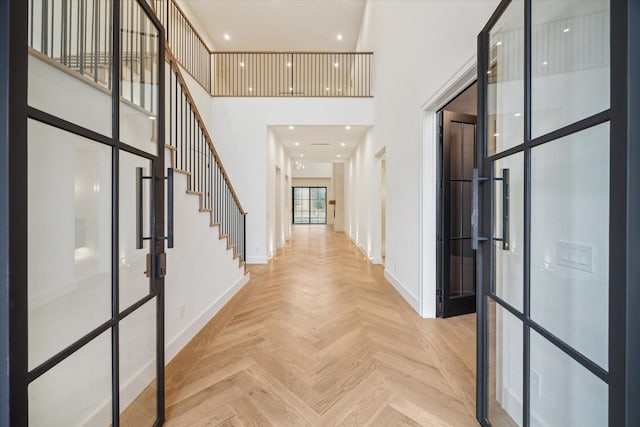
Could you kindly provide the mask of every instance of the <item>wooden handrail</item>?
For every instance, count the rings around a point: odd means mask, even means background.
[[[246,215],[247,213],[242,206],[235,190],[224,167],[222,162],[213,144],[213,141],[207,129],[204,121],[198,109],[194,99],[183,76],[177,60],[173,55],[168,45],[165,45],[165,59],[169,64],[176,77],[179,84],[186,97],[186,99],[192,109],[198,125],[204,136],[208,146],[214,156],[215,160],[223,175],[226,184],[231,192],[233,198],[242,215]]]

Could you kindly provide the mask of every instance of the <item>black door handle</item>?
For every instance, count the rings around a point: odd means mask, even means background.
[[[509,240],[510,202],[510,172],[508,168],[502,169],[502,176],[494,178],[494,180],[502,182],[503,187],[502,198],[502,237],[492,239],[496,241],[502,241],[502,250],[509,250],[510,246]],[[472,233],[472,249],[477,250],[480,241],[485,241],[489,238],[479,236],[479,184],[489,179],[485,177],[479,177],[478,169],[473,169],[472,186],[473,184],[471,221]]]
[[[474,168],[472,178],[472,208],[471,217],[472,239],[472,249],[477,250],[479,246],[479,241],[484,241],[489,240],[485,237],[479,237],[479,188],[480,182],[488,181],[488,178],[479,176],[479,172],[477,168]]]

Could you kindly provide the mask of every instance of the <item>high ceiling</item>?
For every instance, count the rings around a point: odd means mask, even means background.
[[[208,38],[216,45],[211,47],[221,51],[336,51],[355,51],[366,0],[181,0],[180,4],[185,4],[191,9],[195,25],[205,28]],[[225,40],[225,33],[230,37]],[[337,40],[340,33],[342,40]]]
[[[178,0],[196,26],[206,31],[205,38],[213,44],[212,48],[221,51],[287,51],[328,52],[355,51],[366,0]],[[289,154],[293,161],[312,162],[330,162],[343,161],[360,142],[367,130],[367,126],[353,126],[347,131],[346,124],[342,126],[297,126],[291,131],[288,126],[271,126],[278,140]],[[227,41],[224,34],[229,36]]]
[[[353,150],[363,138],[369,126],[349,126],[350,130],[346,126],[295,126],[293,130],[286,126],[271,126],[278,141],[282,144],[292,160],[304,163],[315,162],[339,162],[348,159]]]

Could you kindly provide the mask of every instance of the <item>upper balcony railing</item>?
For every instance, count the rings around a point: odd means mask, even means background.
[[[212,95],[226,97],[240,96],[245,97],[257,96],[266,97],[372,97],[371,83],[372,53],[308,53],[213,52],[214,81]]]
[[[174,0],[151,0],[158,17],[165,27],[168,43],[176,59],[185,70],[212,96],[229,97],[373,97],[372,84],[373,53],[366,52],[213,52],[206,44],[184,12]]]

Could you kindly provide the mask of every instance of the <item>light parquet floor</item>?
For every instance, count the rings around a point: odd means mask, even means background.
[[[344,234],[334,232],[326,226],[294,226],[293,238],[268,265],[250,266],[251,280],[168,366],[166,384],[166,426],[362,426],[462,426],[475,425],[475,314],[449,319],[421,319],[384,279],[382,267],[369,264]]]

